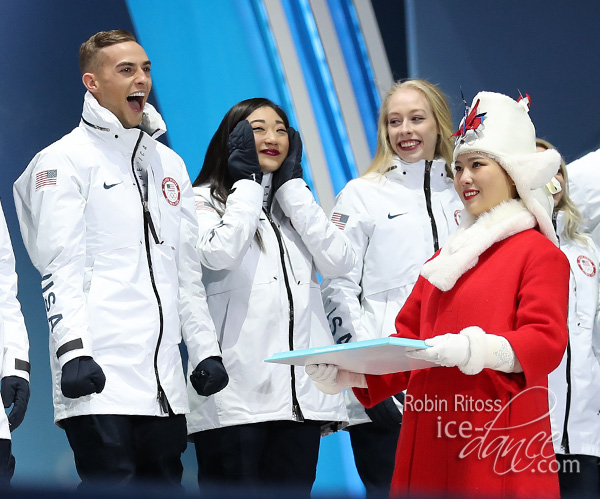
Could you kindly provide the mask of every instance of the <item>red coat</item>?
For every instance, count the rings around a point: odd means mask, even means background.
[[[402,390],[408,389],[392,485],[392,496],[521,498],[560,497],[548,412],[547,375],[558,366],[567,344],[567,316],[569,264],[562,252],[536,230],[530,229],[496,243],[481,255],[476,266],[461,276],[452,289],[443,293],[421,276],[408,300],[396,319],[397,336],[424,339],[447,333],[457,333],[470,326],[478,326],[488,333],[504,336],[508,339],[523,368],[524,373],[506,374],[489,368],[476,375],[465,375],[457,368],[440,367],[380,376],[366,375],[368,389],[353,389],[360,401],[369,407]]]

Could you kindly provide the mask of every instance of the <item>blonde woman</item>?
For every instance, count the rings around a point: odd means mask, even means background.
[[[360,178],[350,181],[338,196],[331,218],[352,242],[358,261],[350,273],[334,279],[325,279],[322,284],[322,294],[334,340],[338,343],[386,337],[394,332],[394,319],[413,288],[422,265],[444,242],[457,226],[462,205],[453,187],[450,167],[452,152],[450,112],[444,95],[438,87],[424,80],[405,80],[397,83],[388,93],[381,107],[378,123],[378,142],[375,156],[367,172]],[[366,410],[350,392],[346,392],[346,399],[351,424],[349,430],[356,466],[369,496],[385,494],[389,491],[402,415],[402,392]]]

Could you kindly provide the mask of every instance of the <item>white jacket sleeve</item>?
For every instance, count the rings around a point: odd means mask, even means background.
[[[222,218],[211,205],[209,189],[204,187],[196,189],[196,207],[199,232],[198,247],[202,263],[208,268],[215,270],[230,270],[240,265],[253,239],[257,229],[262,208],[263,194],[263,186],[253,181],[244,179],[234,183],[231,193],[228,197]]]
[[[360,299],[362,291],[361,284],[364,259],[374,227],[374,222],[366,211],[358,209],[362,205],[346,187],[338,196],[332,212],[332,216],[343,217],[344,225],[343,232],[352,244],[356,257],[356,261],[352,269],[345,275],[331,279],[324,279],[321,286],[323,303],[335,343],[341,343],[369,339],[361,320],[362,315]]]
[[[311,254],[317,270],[325,279],[343,275],[351,270],[355,263],[356,257],[350,243],[341,231],[336,228],[316,202],[306,183],[301,179],[292,179],[282,185],[274,195],[285,215],[289,217],[294,228],[298,233]]]
[[[42,276],[42,290],[50,332],[55,350],[50,354],[57,356],[61,366],[76,357],[93,355],[89,328],[87,307],[83,288],[85,265],[85,248],[86,228],[84,213],[86,204],[81,180],[68,159],[60,155],[42,151],[32,161],[24,173],[14,184],[14,197],[23,240],[32,262]],[[36,180],[43,177],[53,180],[46,185],[36,185]]]
[[[179,311],[182,333],[190,361],[194,367],[205,358],[221,355],[216,333],[208,308],[205,289],[202,280],[202,268],[199,255],[196,246],[198,239],[198,230],[193,190],[183,164],[184,173],[180,176],[183,180],[181,188],[182,195],[181,199],[180,242],[177,252],[179,288]]]
[[[29,381],[30,368],[28,355],[29,349],[28,337],[20,305],[17,299],[17,275],[15,271],[15,260],[11,242],[2,207],[0,204],[0,317],[2,318],[4,330],[3,361],[1,377],[12,376],[18,376]]]

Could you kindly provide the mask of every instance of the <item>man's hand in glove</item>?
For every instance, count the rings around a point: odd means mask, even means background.
[[[18,376],[8,376],[1,379],[1,394],[4,408],[8,408],[12,405],[14,405],[8,416],[10,431],[14,431],[22,422],[25,416],[30,396],[30,387],[28,381]]]
[[[229,377],[220,357],[209,357],[200,362],[189,377],[192,385],[198,394],[202,396],[209,396],[220,391],[226,387],[229,381]]]
[[[73,359],[64,364],[62,369],[61,388],[63,395],[68,398],[77,398],[95,393],[100,393],[104,389],[106,378],[100,366],[89,356],[81,356]]]

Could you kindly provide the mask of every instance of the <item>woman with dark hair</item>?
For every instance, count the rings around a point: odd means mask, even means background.
[[[354,263],[354,253],[342,232],[335,227],[317,204],[302,177],[300,134],[292,128],[284,111],[268,99],[254,98],[237,103],[228,111],[210,142],[202,169],[194,184],[200,234],[198,242],[209,308],[219,336],[223,360],[230,377],[229,386],[217,396],[201,397],[189,388],[191,412],[188,418],[188,431],[195,444],[199,467],[198,480],[203,483],[209,481],[232,484],[294,487],[308,496],[315,478],[320,435],[338,429],[347,418],[342,397],[323,394],[313,385],[303,368],[263,362],[275,352],[332,344],[332,340],[321,300],[317,272],[326,277],[338,276],[350,270]]]

